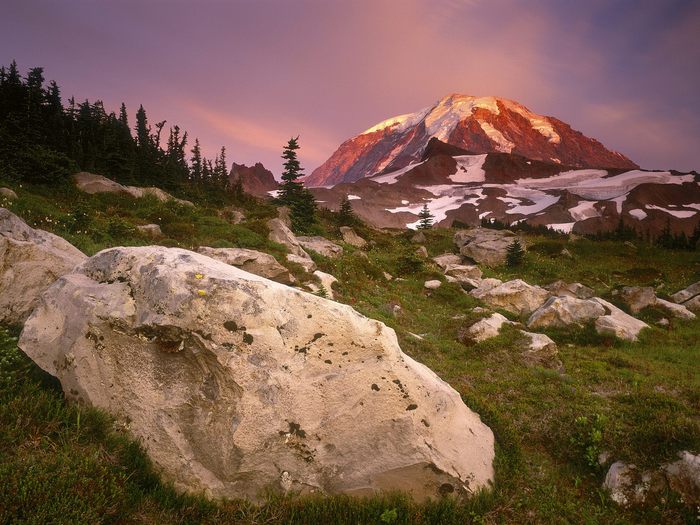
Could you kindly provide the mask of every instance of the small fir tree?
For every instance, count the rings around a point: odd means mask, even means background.
[[[302,175],[303,169],[298,160],[296,150],[299,150],[298,137],[289,140],[283,151],[282,158],[285,159],[284,166],[284,171],[281,177],[282,184],[278,198],[282,204],[292,206],[301,197],[303,186],[298,180]]]
[[[432,215],[426,203],[418,214],[419,220],[418,229],[428,229],[432,228],[433,223],[434,215]]]
[[[358,220],[353,210],[351,202],[347,194],[343,196],[343,197],[340,203],[338,215],[339,223],[344,226],[348,226],[353,224]]]
[[[512,267],[519,266],[523,261],[525,253],[523,248],[519,240],[515,239],[512,243],[508,245],[507,249],[506,258],[506,266]]]

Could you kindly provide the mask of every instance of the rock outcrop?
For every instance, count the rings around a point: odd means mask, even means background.
[[[477,263],[489,266],[496,266],[504,264],[506,260],[508,246],[518,239],[514,233],[508,230],[499,230],[484,228],[476,228],[468,230],[462,230],[457,232],[454,237],[454,242],[462,255],[471,259]]]
[[[265,168],[260,162],[250,167],[243,164],[239,164],[233,163],[229,176],[229,184],[235,187],[240,182],[242,189],[246,193],[260,197],[268,196],[269,192],[278,189],[279,184],[275,179],[271,171]]]
[[[294,263],[299,264],[308,272],[312,272],[316,269],[316,265],[308,254],[304,249],[297,238],[281,218],[273,218],[268,221],[267,225],[269,229],[269,239],[286,247],[289,252],[287,256],[287,260]]]
[[[418,499],[449,493],[465,493],[489,486],[493,478],[494,440],[490,429],[464,405],[459,394],[427,368],[401,352],[394,331],[377,321],[367,319],[349,307],[265,279],[185,249],[150,247],[108,249],[95,255],[70,274],[59,279],[44,294],[25,326],[18,345],[41,367],[59,378],[67,397],[105,409],[127,425],[168,480],[182,490],[203,491],[214,497],[254,497],[265,489],[360,494],[399,489],[409,491]]]
[[[18,217],[6,209],[0,207],[0,323],[18,324],[23,323],[38,303],[39,295],[60,276],[69,272],[86,258],[82,252],[65,240],[51,233],[30,227]]]
[[[438,266],[444,270],[449,265],[462,265],[463,259],[461,255],[447,253],[435,257],[432,259]]]
[[[255,250],[239,248],[222,248],[200,247],[197,252],[230,265],[238,267],[245,271],[285,284],[293,284],[295,280],[288,270],[282,265],[271,255]]]
[[[306,250],[311,250],[326,257],[333,258],[337,258],[341,256],[343,252],[342,247],[321,236],[297,236],[297,239],[300,245]]]
[[[601,304],[594,300],[590,299],[579,299],[566,295],[549,298],[543,305],[533,312],[526,325],[531,328],[565,327],[575,323],[581,325],[588,321],[596,319],[606,314],[606,310]]]
[[[521,330],[520,333],[526,340],[523,355],[527,363],[561,370],[563,367],[561,362],[558,357],[558,348],[555,342],[545,334],[534,333]]]
[[[163,202],[169,201],[173,201],[183,205],[194,206],[192,202],[174,197],[160,188],[152,187],[145,187],[125,186],[103,176],[86,172],[79,172],[74,175],[74,180],[78,189],[88,194],[107,193],[112,193],[128,195],[134,198],[141,198],[147,196],[152,196]]]
[[[340,226],[340,232],[344,242],[360,249],[366,247],[367,241],[358,235],[351,227],[345,226]]]
[[[467,344],[472,343],[477,343],[498,336],[503,325],[510,325],[515,324],[499,313],[493,313],[493,314],[474,323],[470,326],[460,331],[458,335],[458,340],[463,343]]]
[[[594,290],[580,283],[568,283],[561,280],[558,280],[544,287],[554,295],[559,296],[568,296],[580,299],[588,299],[594,296]]]
[[[682,305],[694,312],[700,312],[700,281],[699,281],[672,295],[671,298],[674,302]]]
[[[517,279],[499,284],[491,288],[480,286],[468,292],[473,296],[481,300],[493,308],[501,308],[518,315],[530,314],[544,303],[549,297],[549,292],[538,286],[533,286],[519,279]]]
[[[636,341],[641,330],[649,327],[646,323],[631,316],[605,300],[596,297],[592,299],[596,301],[604,307],[608,313],[596,319],[595,324],[596,331],[600,334],[607,335],[612,335],[620,339],[631,341]]]
[[[624,287],[620,293],[620,297],[624,303],[628,306],[631,312],[636,314],[646,307],[653,306],[656,302],[657,298],[653,287],[641,287],[636,286],[632,287]]]

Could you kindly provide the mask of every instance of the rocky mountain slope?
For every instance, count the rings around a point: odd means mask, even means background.
[[[434,215],[436,224],[447,227],[456,221],[465,224],[478,225],[482,219],[496,220],[509,224],[524,221],[531,225],[544,225],[562,232],[593,233],[615,229],[621,221],[641,233],[657,235],[668,225],[674,231],[691,233],[700,220],[700,178],[697,173],[680,173],[672,171],[649,171],[637,169],[580,169],[570,165],[534,160],[512,153],[498,152],[475,154],[432,138],[425,149],[423,156],[404,167],[329,188],[314,188],[313,192],[322,205],[335,210],[344,195],[348,195],[357,214],[366,221],[378,227],[413,228],[417,226],[419,212],[425,203]]]
[[[387,119],[343,143],[326,162],[312,172],[306,179],[307,186],[329,186],[343,182],[350,182],[379,173],[395,171],[421,159],[428,141],[433,137],[476,154],[501,152],[517,154],[531,159],[579,168],[611,168],[630,169],[639,168],[635,163],[620,153],[608,150],[597,140],[587,137],[559,119],[536,114],[517,102],[495,97],[480,97],[452,94],[441,99],[432,106],[416,112]]]
[[[258,196],[264,196],[270,191],[277,189],[278,183],[275,179],[271,171],[268,170],[259,162],[250,167],[243,164],[233,163],[229,176],[229,181],[233,186],[240,179],[244,192]]]

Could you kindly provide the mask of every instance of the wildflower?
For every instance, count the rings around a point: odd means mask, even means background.
[[[201,289],[197,291],[197,294],[202,297],[207,295],[206,291]]]

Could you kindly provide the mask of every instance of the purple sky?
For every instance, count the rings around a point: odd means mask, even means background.
[[[56,79],[66,97],[101,99],[115,112],[124,100],[132,117],[142,102],[152,122],[166,119],[200,138],[205,153],[212,156],[221,145],[227,146],[229,160],[249,164],[260,160],[278,176],[281,169],[280,150],[290,136],[300,134],[300,156],[308,174],[325,160],[342,141],[388,117],[421,109],[449,93],[500,96],[516,100],[538,113],[555,116],[648,168],[700,169],[700,2],[692,0],[530,0],[187,0],[3,0],[0,15],[0,64],[16,59],[23,73],[30,66],[44,66],[47,79]]]

